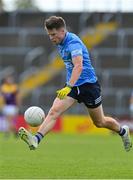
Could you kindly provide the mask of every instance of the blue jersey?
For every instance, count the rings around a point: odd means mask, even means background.
[[[72,71],[74,66],[72,60],[73,57],[79,56],[79,55],[83,57],[83,69],[78,80],[77,81],[74,86],[78,86],[83,84],[87,82],[90,83],[95,83],[97,80],[97,78],[93,67],[92,67],[90,58],[89,53],[86,47],[77,35],[73,34],[74,33],[67,32],[64,39],[58,46],[58,50],[60,55],[63,60],[66,67],[67,75],[66,79],[66,83],[68,83],[71,77]]]

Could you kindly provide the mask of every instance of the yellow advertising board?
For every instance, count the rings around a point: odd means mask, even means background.
[[[93,123],[90,117],[89,116],[79,115],[64,115],[62,118],[62,132],[67,133],[82,133],[89,134],[87,133],[92,134],[110,134],[110,131],[104,128],[97,128]]]

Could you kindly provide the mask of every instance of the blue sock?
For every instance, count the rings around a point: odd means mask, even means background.
[[[44,136],[39,132],[36,132],[38,133],[34,136],[37,138],[38,144],[39,144],[41,140],[42,140]]]
[[[119,135],[122,136],[126,133],[126,130],[124,128],[120,127]]]

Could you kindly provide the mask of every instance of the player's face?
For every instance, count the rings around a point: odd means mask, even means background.
[[[52,43],[57,45],[61,43],[65,36],[66,31],[64,30],[66,29],[62,28],[58,29],[58,30],[54,28],[55,29],[50,30],[46,29],[48,35]]]

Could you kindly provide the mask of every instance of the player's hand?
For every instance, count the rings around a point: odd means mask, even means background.
[[[58,99],[59,98],[60,99],[64,99],[70,92],[72,88],[67,86],[65,87],[60,90],[56,91]]]

